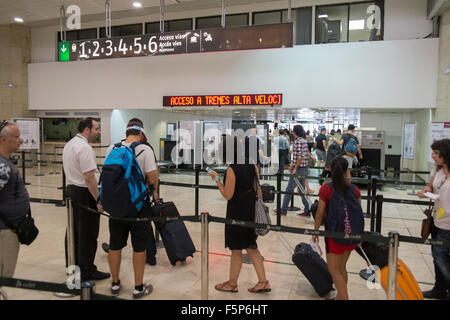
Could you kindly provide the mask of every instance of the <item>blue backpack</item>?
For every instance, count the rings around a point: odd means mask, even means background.
[[[364,218],[361,206],[358,200],[358,198],[355,192],[355,185],[351,184],[347,190],[345,197],[336,192],[332,183],[328,184],[332,189],[333,191],[327,210],[327,231],[342,232],[348,234],[354,234],[361,235],[364,231]],[[355,245],[361,242],[361,240],[343,239],[332,239],[334,241],[343,245]]]
[[[355,139],[351,137],[350,137],[346,144],[345,143],[344,150],[347,155],[352,157],[356,155],[357,151],[357,144]]]
[[[149,200],[148,191],[145,182],[145,178],[141,171],[135,155],[135,149],[139,142],[134,142],[129,148],[119,143],[115,144],[104,163],[102,172],[100,176],[100,192],[99,197],[102,207],[112,216],[121,218],[126,217],[136,217],[138,213],[142,210],[145,201]]]

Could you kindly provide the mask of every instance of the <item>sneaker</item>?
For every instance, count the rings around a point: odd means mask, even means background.
[[[102,243],[102,249],[103,249],[105,253],[109,253],[109,251],[110,247],[108,243]]]
[[[280,211],[280,215],[284,216],[288,215],[287,214],[285,211],[281,210]],[[273,211],[275,214],[279,214],[278,213],[277,209],[273,209]]]
[[[156,257],[154,256],[150,256],[146,258],[146,262],[150,265],[152,266],[156,265]]]
[[[309,217],[312,215],[309,213],[301,212],[303,213],[299,213],[298,216]]]
[[[136,299],[137,299],[150,294],[153,290],[153,288],[151,284],[148,284],[143,286],[143,290],[141,291],[135,289],[133,292],[133,298]]]
[[[117,284],[112,283],[111,286],[111,294],[114,295],[118,295],[120,291],[121,287],[120,283],[120,279]]]

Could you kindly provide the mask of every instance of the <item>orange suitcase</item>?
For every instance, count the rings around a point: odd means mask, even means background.
[[[406,264],[400,259],[398,259],[397,287],[397,300],[424,300],[421,289],[418,284],[415,278]],[[388,266],[386,266],[380,270],[380,278],[381,284],[387,293],[388,271]]]

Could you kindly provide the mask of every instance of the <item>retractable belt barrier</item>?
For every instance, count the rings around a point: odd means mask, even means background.
[[[325,231],[301,228],[275,225],[269,224],[263,224],[235,219],[228,219],[209,215],[209,222],[215,222],[243,227],[263,229],[267,228],[270,230],[278,232],[283,232],[307,235],[313,235],[332,238],[357,240],[389,244],[389,238],[381,236],[374,235],[370,233],[363,233],[362,235],[337,232]],[[99,214],[118,221],[129,222],[147,222],[152,221],[165,222],[181,220],[182,221],[201,222],[201,218],[197,216],[159,217],[150,217],[122,218],[114,217],[108,214],[100,212],[82,204],[77,203],[73,203],[73,205],[93,213]],[[400,236],[403,242],[408,242],[429,245],[440,245],[450,248],[450,241],[432,240],[423,240],[425,239],[406,236]]]
[[[82,289],[69,289],[67,284],[62,284],[30,280],[25,279],[9,278],[0,277],[0,287],[4,286],[5,287],[34,290],[39,291],[58,293],[63,293],[75,296],[81,295]],[[120,298],[113,296],[104,295],[95,293],[91,298],[93,300],[125,300]]]

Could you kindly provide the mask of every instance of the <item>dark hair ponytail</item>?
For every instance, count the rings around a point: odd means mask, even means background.
[[[335,190],[340,194],[344,196],[345,196],[348,186],[346,183],[345,178],[346,172],[348,168],[348,163],[346,159],[340,156],[335,158],[331,161],[330,167],[332,174],[332,182]]]

